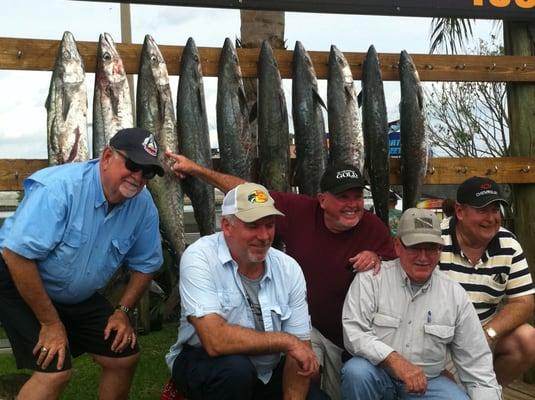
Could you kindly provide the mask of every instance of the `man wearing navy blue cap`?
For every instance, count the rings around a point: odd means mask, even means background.
[[[98,398],[103,399],[126,399],[139,357],[139,350],[128,313],[145,290],[162,261],[158,214],[152,199],[144,185],[157,174],[163,176],[163,169],[157,158],[158,146],[151,133],[138,127],[118,131],[98,159],[48,168],[35,173],[24,181],[25,196],[14,215],[5,221],[0,231],[0,320],[11,343],[18,367],[32,369],[33,373],[18,395],[18,399],[57,399],[71,377],[71,356],[89,353],[102,369]],[[131,271],[131,279],[115,310],[97,290],[103,287],[122,263]]]
[[[526,370],[535,364],[535,329],[529,324],[532,320],[535,307],[534,296],[535,290],[529,268],[521,246],[512,233],[501,226],[501,205],[507,206],[507,202],[502,195],[499,186],[490,178],[474,176],[463,182],[458,189],[454,215],[444,220],[442,226],[442,236],[444,240],[444,247],[440,262],[440,269],[447,272],[449,276],[460,283],[466,290],[475,307],[494,356],[494,367],[498,381],[501,385],[507,385]]]

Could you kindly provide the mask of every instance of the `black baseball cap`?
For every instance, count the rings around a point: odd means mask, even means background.
[[[355,167],[351,165],[335,165],[327,167],[320,181],[320,188],[322,192],[329,192],[335,194],[343,192],[350,189],[357,188],[361,189],[364,188],[365,184],[364,180],[359,170]]]
[[[158,145],[152,133],[147,130],[140,128],[127,128],[118,131],[110,140],[109,145],[116,150],[121,150],[125,152],[128,158],[137,164],[147,166],[151,166],[155,168],[157,174],[160,176],[164,176],[164,171],[158,159]]]
[[[499,187],[496,182],[488,178],[475,176],[466,180],[458,187],[457,194],[457,202],[461,204],[465,204],[475,208],[482,208],[494,202],[499,202],[507,206],[508,202],[503,197]]]

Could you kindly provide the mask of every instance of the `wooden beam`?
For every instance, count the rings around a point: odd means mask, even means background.
[[[422,81],[493,81],[516,82],[535,82],[535,56],[503,56],[443,55],[412,54]],[[60,40],[54,40],[11,38],[0,38],[0,69],[49,71],[53,69]],[[117,43],[116,45],[128,74],[138,74],[139,62],[142,44]],[[220,48],[199,47],[204,76],[217,76]],[[238,49],[243,77],[256,77],[259,49]],[[379,53],[383,77],[385,81],[399,81],[398,65],[399,54]],[[180,75],[179,61],[184,46],[159,45],[160,49],[166,61],[169,75]],[[85,64],[86,72],[95,72],[97,43],[80,41],[78,47]],[[329,51],[309,51],[319,79],[327,79]],[[293,51],[281,50],[274,50],[282,78],[291,78]],[[362,65],[365,53],[343,52],[352,68],[354,79],[361,79]]]
[[[535,183],[535,159],[526,157],[510,157],[508,158],[435,158],[431,160],[425,180],[425,184],[457,184],[474,175],[487,176],[499,183],[522,184]],[[39,159],[0,159],[0,191],[22,190],[22,183],[25,178],[35,171],[48,165],[47,160]],[[399,158],[390,158],[390,184],[401,184],[400,162]],[[219,158],[213,159],[215,169],[219,169]],[[292,159],[292,169],[295,165],[295,159]]]

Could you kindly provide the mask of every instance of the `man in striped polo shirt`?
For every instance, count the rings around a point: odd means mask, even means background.
[[[461,184],[458,189],[454,215],[442,221],[442,236],[445,241],[439,267],[465,288],[477,312],[494,355],[494,367],[499,384],[507,385],[535,363],[535,329],[528,323],[532,321],[535,305],[533,294],[535,290],[522,247],[511,232],[501,226],[501,204],[507,206],[506,200],[502,197],[498,185],[493,180],[482,177],[471,177]]]

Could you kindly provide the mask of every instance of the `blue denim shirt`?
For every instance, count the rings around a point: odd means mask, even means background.
[[[178,339],[165,357],[170,370],[184,343],[197,347],[202,346],[193,326],[188,321],[187,316],[201,317],[210,314],[218,314],[229,323],[255,329],[254,319],[246,297],[244,289],[238,274],[236,262],[232,259],[223,235],[221,232],[201,238],[187,248],[181,259],[180,276],[181,319],[178,332]],[[302,340],[310,340],[311,325],[306,298],[306,288],[303,273],[295,260],[287,255],[271,247],[268,252],[265,263],[266,267],[265,273],[261,281],[258,295],[265,331],[282,331],[294,335]],[[258,377],[265,383],[271,378],[272,371],[280,360],[281,353],[276,354],[249,356],[256,368]]]
[[[98,289],[106,284],[119,265],[126,263],[129,269],[149,274],[159,269],[163,261],[157,210],[151,197],[146,188],[135,197],[116,206],[108,213],[108,205],[101,185],[98,159],[87,162],[67,164],[38,171],[24,181],[25,196],[14,215],[7,219],[0,230],[0,249],[6,248],[26,258],[36,261],[47,293],[53,300],[64,303],[77,303],[89,297]]]

